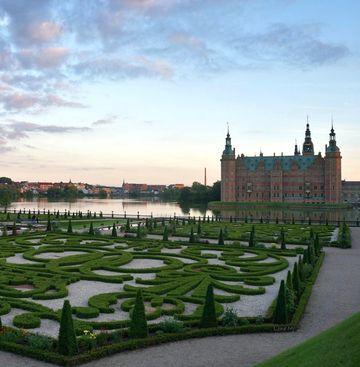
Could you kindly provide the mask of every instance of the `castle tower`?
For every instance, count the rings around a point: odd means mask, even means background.
[[[294,155],[296,156],[300,155],[300,150],[299,152],[297,141],[295,141],[295,146]]]
[[[222,155],[221,162],[221,201],[228,202],[235,202],[236,200],[235,190],[236,184],[236,168],[235,151],[232,147],[230,134],[228,129],[226,140],[225,148]]]
[[[325,201],[333,203],[340,203],[341,201],[342,184],[341,177],[341,159],[342,159],[340,150],[337,145],[336,140],[336,135],[333,126],[331,127],[329,145],[326,145],[325,166]]]
[[[307,118],[307,122],[305,136],[305,140],[303,146],[303,155],[305,156],[314,155],[314,146],[312,142],[311,135],[310,127],[308,119],[308,116]]]

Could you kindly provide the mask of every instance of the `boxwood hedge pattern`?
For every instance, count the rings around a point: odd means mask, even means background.
[[[250,220],[246,223],[237,223],[230,221],[214,221],[209,218],[183,220],[175,219],[157,221],[156,225],[154,220],[147,220],[142,231],[152,234],[163,235],[166,226],[169,231],[169,235],[189,237],[192,229],[198,237],[207,238],[218,239],[220,231],[223,231],[225,239],[237,241],[249,241],[251,231],[254,227],[256,234],[256,240],[265,243],[270,243],[279,241],[282,229],[284,230],[285,238],[288,244],[302,245],[308,242],[312,233],[319,236],[322,245],[327,245],[331,242],[332,235],[335,229],[335,225],[311,225],[307,223],[301,224],[289,224],[251,223]],[[133,227],[129,231],[136,232],[137,228]]]
[[[32,329],[40,326],[42,319],[60,321],[60,309],[53,309],[35,302],[37,300],[61,299],[68,296],[68,285],[81,280],[85,280],[124,284],[122,291],[111,293],[100,293],[89,298],[87,307],[73,307],[76,331],[80,334],[84,330],[120,329],[128,326],[128,319],[115,321],[95,321],[100,313],[114,313],[114,304],[121,300],[121,310],[128,313],[133,307],[137,290],[142,289],[144,301],[149,304],[146,316],[148,320],[155,320],[164,315],[172,315],[187,323],[198,322],[201,315],[207,288],[210,283],[214,288],[226,292],[215,295],[217,316],[222,315],[226,304],[238,301],[242,295],[255,295],[265,294],[267,286],[273,284],[275,280],[272,275],[289,267],[288,257],[295,257],[303,249],[289,250],[243,247],[239,245],[229,245],[225,246],[202,244],[189,244],[143,239],[113,239],[95,236],[53,233],[38,235],[29,235],[0,238],[0,315],[6,315],[13,309],[19,309],[25,312],[13,318],[13,325],[20,328]],[[159,260],[163,262],[162,266],[141,269],[137,268],[121,267],[137,259]],[[53,253],[61,253],[67,251],[78,251],[82,253],[58,258],[44,258],[40,254]],[[18,254],[30,262],[18,264],[7,262],[6,259]],[[219,251],[221,264],[209,263],[209,259],[217,257],[211,251]],[[189,314],[184,312],[186,302],[195,305],[195,310]],[[139,277],[145,273],[153,273],[154,277],[150,279]],[[111,272],[115,275],[99,275],[99,270]],[[135,278],[135,282],[125,283]]]

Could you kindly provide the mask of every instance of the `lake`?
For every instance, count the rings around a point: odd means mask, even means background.
[[[290,209],[260,207],[236,209],[228,209],[215,213],[204,206],[197,206],[192,204],[184,205],[174,202],[168,202],[155,198],[132,199],[128,198],[114,199],[84,198],[73,201],[49,201],[45,198],[41,198],[36,200],[24,200],[12,203],[9,209],[24,210],[38,210],[63,211],[68,210],[72,212],[80,211],[85,212],[89,211],[98,213],[102,211],[104,215],[113,213],[123,215],[125,212],[129,215],[135,215],[139,212],[140,215],[166,216],[197,216],[211,216],[214,214],[220,214],[224,217],[250,218],[259,219],[259,218],[275,220],[277,217],[280,221],[285,220],[289,221],[294,217],[295,221],[304,220],[310,218],[315,221],[324,221],[327,219],[331,221],[336,221],[345,219],[348,221],[354,221],[360,217],[360,210],[350,209],[324,209],[318,208]]]
[[[165,202],[156,198],[152,199],[132,199],[128,198],[116,199],[83,198],[72,201],[49,201],[45,198],[40,198],[36,200],[22,200],[11,204],[10,209],[23,210],[48,210],[52,211],[57,210],[62,211],[69,210],[72,212],[80,211],[85,212],[89,211],[94,212],[98,212],[102,211],[104,215],[113,213],[118,214],[125,214],[135,215],[139,212],[140,215],[168,216],[180,216],[189,215],[194,216],[213,215],[212,211],[206,209],[206,207],[194,207],[184,206],[174,202]]]

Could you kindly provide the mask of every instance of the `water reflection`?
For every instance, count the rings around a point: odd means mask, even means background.
[[[175,215],[180,216],[188,215],[195,216],[213,215],[212,211],[203,206],[181,205],[175,202],[165,202],[158,199],[131,199],[127,198],[121,199],[108,199],[86,198],[79,199],[72,201],[48,201],[45,197],[40,199],[31,201],[24,200],[12,203],[9,209],[16,210],[24,209],[27,210],[48,210],[52,211],[55,210],[64,211],[66,210],[87,212],[88,210],[94,212],[102,212],[110,215],[112,212],[116,214],[128,214],[135,215],[139,212],[142,215],[167,216],[171,216]]]

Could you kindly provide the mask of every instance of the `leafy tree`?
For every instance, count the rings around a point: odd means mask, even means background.
[[[288,321],[287,309],[286,304],[286,289],[284,280],[282,280],[280,286],[277,298],[275,312],[274,310],[273,322],[276,324],[286,324]]]
[[[218,245],[222,245],[222,247],[225,243],[224,240],[224,236],[222,228],[220,228],[220,230],[218,240]]]
[[[117,237],[117,233],[115,223],[113,223],[112,232],[111,236],[115,238]]]
[[[145,312],[145,308],[141,289],[139,289],[136,296],[135,303],[134,307],[131,314],[131,318],[129,330],[129,338],[146,338],[148,335],[148,330]]]
[[[78,348],[77,343],[75,331],[73,323],[71,306],[68,300],[65,300],[63,306],[60,323],[60,327],[58,341],[58,350],[60,354],[70,356],[74,355],[78,352]]]
[[[203,309],[203,311],[200,323],[200,327],[203,328],[217,327],[217,322],[215,304],[213,289],[212,285],[210,284],[207,289],[205,301]]]
[[[72,234],[73,232],[71,220],[69,220],[68,225],[67,233]]]

